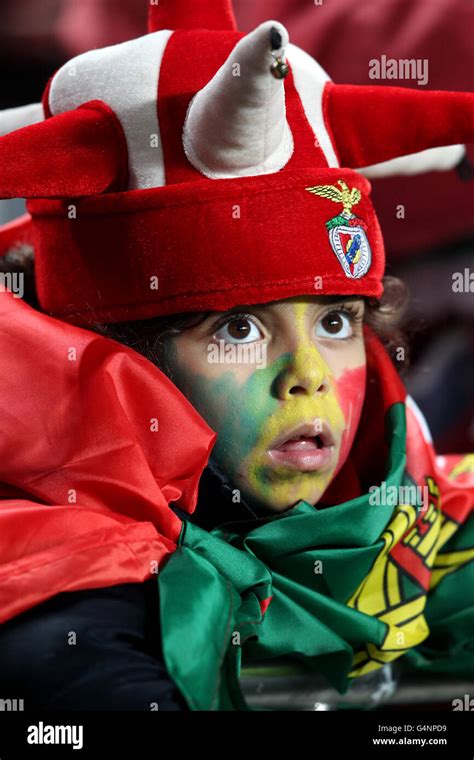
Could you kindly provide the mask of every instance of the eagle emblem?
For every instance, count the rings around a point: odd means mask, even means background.
[[[337,185],[324,185],[305,188],[310,192],[343,205],[343,211],[326,222],[331,246],[348,278],[359,278],[365,275],[370,268],[372,257],[371,249],[367,236],[367,225],[363,220],[352,213],[352,207],[359,203],[361,199],[361,192],[356,188],[350,189],[343,180],[339,180]]]

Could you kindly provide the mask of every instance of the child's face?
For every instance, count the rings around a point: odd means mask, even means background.
[[[301,499],[315,505],[346,459],[351,447],[358,424],[365,393],[366,363],[362,324],[364,301],[354,297],[335,299],[305,296],[212,314],[202,323],[170,339],[165,349],[174,382],[218,435],[212,456],[227,474],[232,484],[248,502],[281,512],[293,506]]]

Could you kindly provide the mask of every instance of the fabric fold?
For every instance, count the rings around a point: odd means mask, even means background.
[[[89,331],[73,327],[32,309],[9,291],[0,292],[0,385],[0,411],[2,422],[0,433],[0,552],[0,622],[6,620],[60,592],[145,580],[155,574],[163,560],[176,548],[182,522],[168,506],[173,500],[187,513],[195,510],[199,481],[216,436],[174,384],[148,360],[120,344]]]

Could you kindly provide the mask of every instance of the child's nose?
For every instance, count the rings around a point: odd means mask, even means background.
[[[282,371],[277,380],[277,395],[282,400],[286,400],[295,395],[311,395],[326,396],[330,386],[328,369],[317,349],[313,347],[296,350],[287,365]]]

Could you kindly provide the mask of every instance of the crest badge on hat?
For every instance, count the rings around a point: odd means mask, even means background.
[[[349,189],[347,185],[343,180],[338,180],[339,189],[336,185],[324,185],[306,188],[310,192],[338,203],[343,203],[343,211],[326,222],[331,245],[348,278],[357,279],[365,275],[369,270],[372,259],[372,253],[366,232],[367,226],[364,221],[352,213],[352,206],[356,205],[361,199],[360,189],[355,188]]]

